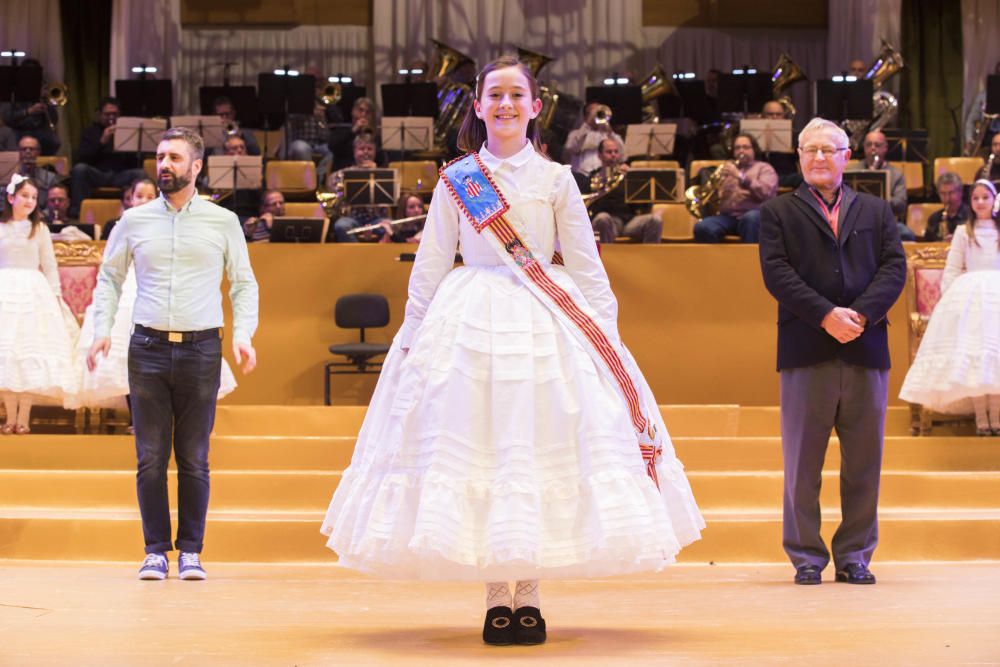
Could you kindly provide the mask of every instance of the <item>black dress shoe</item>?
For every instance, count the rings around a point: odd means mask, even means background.
[[[817,585],[822,583],[821,573],[821,569],[814,565],[806,565],[797,568],[794,580],[794,584],[805,585]]]
[[[876,583],[876,578],[864,564],[860,563],[848,563],[844,568],[836,572],[836,581],[838,582],[863,585]]]
[[[483,642],[492,645],[510,645],[514,643],[513,626],[513,612],[510,607],[499,606],[490,608],[487,612],[484,624],[483,635]]]
[[[546,639],[546,624],[540,613],[540,609],[533,607],[522,607],[514,612],[514,620],[513,627],[514,643],[521,645],[535,645],[544,643]]]

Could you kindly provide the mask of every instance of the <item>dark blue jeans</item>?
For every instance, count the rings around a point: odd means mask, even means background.
[[[208,459],[209,437],[213,428],[221,365],[221,339],[215,338],[186,343],[171,343],[138,333],[132,333],[128,356],[128,370],[138,466],[137,477],[137,494],[142,519],[146,553],[158,553],[173,550],[167,483],[167,467],[173,450],[178,470],[178,528],[176,546],[181,551],[198,553],[202,551],[210,489]]]
[[[759,238],[760,214],[759,210],[749,210],[738,219],[730,215],[722,214],[707,217],[696,223],[693,230],[695,242],[700,243],[721,243],[726,235],[738,235],[742,243],[757,243]]]

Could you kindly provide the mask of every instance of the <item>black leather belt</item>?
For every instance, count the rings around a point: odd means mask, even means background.
[[[134,328],[135,332],[144,335],[159,339],[164,342],[177,343],[183,343],[196,342],[211,339],[222,339],[222,328],[215,328],[198,331],[175,332],[173,331],[163,331],[136,324]]]

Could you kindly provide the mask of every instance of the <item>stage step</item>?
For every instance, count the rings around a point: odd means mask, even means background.
[[[43,509],[8,508],[0,512],[0,542],[3,546],[3,558],[85,560],[138,561],[142,555],[141,526],[137,511],[59,508]],[[1000,553],[1000,510],[943,509],[930,511],[881,510],[878,556],[883,560],[973,560],[996,559]],[[230,512],[215,510],[209,512],[205,560],[266,562],[271,561],[310,562],[335,561],[335,555],[324,546],[325,538],[318,532],[324,512]],[[781,550],[781,511],[705,511],[707,526],[702,539],[684,549],[678,558],[684,562],[781,562],[785,557]],[[837,511],[824,512],[824,534],[829,542],[840,518]]]
[[[317,532],[329,500],[350,460],[365,407],[221,406],[211,444],[212,494],[205,558],[221,561],[332,562],[335,558]],[[142,551],[141,530],[135,498],[135,446],[129,436],[36,434],[0,438],[0,558],[135,561]],[[1000,559],[1000,439],[959,436],[963,431],[936,431],[933,437],[909,436],[909,410],[897,407],[889,409],[880,508],[879,558],[893,560]],[[680,559],[689,562],[785,561],[781,546],[782,466],[779,411],[776,407],[704,406],[665,406],[661,408],[708,525],[703,540],[683,550]],[[839,442],[831,438],[823,479],[824,528],[828,540],[839,519]],[[177,475],[171,471],[169,488],[174,496]]]
[[[136,501],[135,470],[0,470],[0,507],[134,509]],[[341,472],[312,470],[217,470],[211,473],[211,508],[219,510],[262,511],[281,510],[324,511],[340,480]],[[997,507],[1000,496],[1000,472],[926,472],[888,471],[883,473],[880,500],[881,508],[959,508],[988,509]],[[699,505],[704,510],[764,510],[780,507],[782,500],[782,473],[770,471],[713,472],[689,469],[688,476]],[[821,502],[824,507],[839,507],[839,484],[837,470],[829,469],[824,472]],[[169,487],[172,498],[176,487],[176,472],[169,473]]]

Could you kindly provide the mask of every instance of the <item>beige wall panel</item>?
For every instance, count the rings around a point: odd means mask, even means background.
[[[652,246],[622,245],[603,248],[604,260],[620,303],[620,327],[623,338],[636,357],[661,404],[734,403],[749,405],[773,405],[778,403],[778,376],[775,371],[776,307],[761,280],[756,246],[723,245],[719,246],[673,245]],[[261,292],[261,327],[255,339],[260,367],[249,377],[236,376],[241,386],[224,402],[235,404],[321,404],[323,365],[330,357],[326,349],[332,343],[349,342],[353,334],[336,329],[331,312],[338,295],[368,290],[388,296],[392,320],[389,328],[370,331],[369,340],[389,342],[402,321],[408,277],[412,264],[395,261],[401,251],[413,251],[413,246],[302,246],[257,244],[249,249]],[[899,405],[897,394],[907,366],[906,317],[901,301],[890,311],[890,345],[894,368],[891,376],[890,401]],[[373,377],[341,376],[334,379],[334,403],[366,404],[374,385]]]

